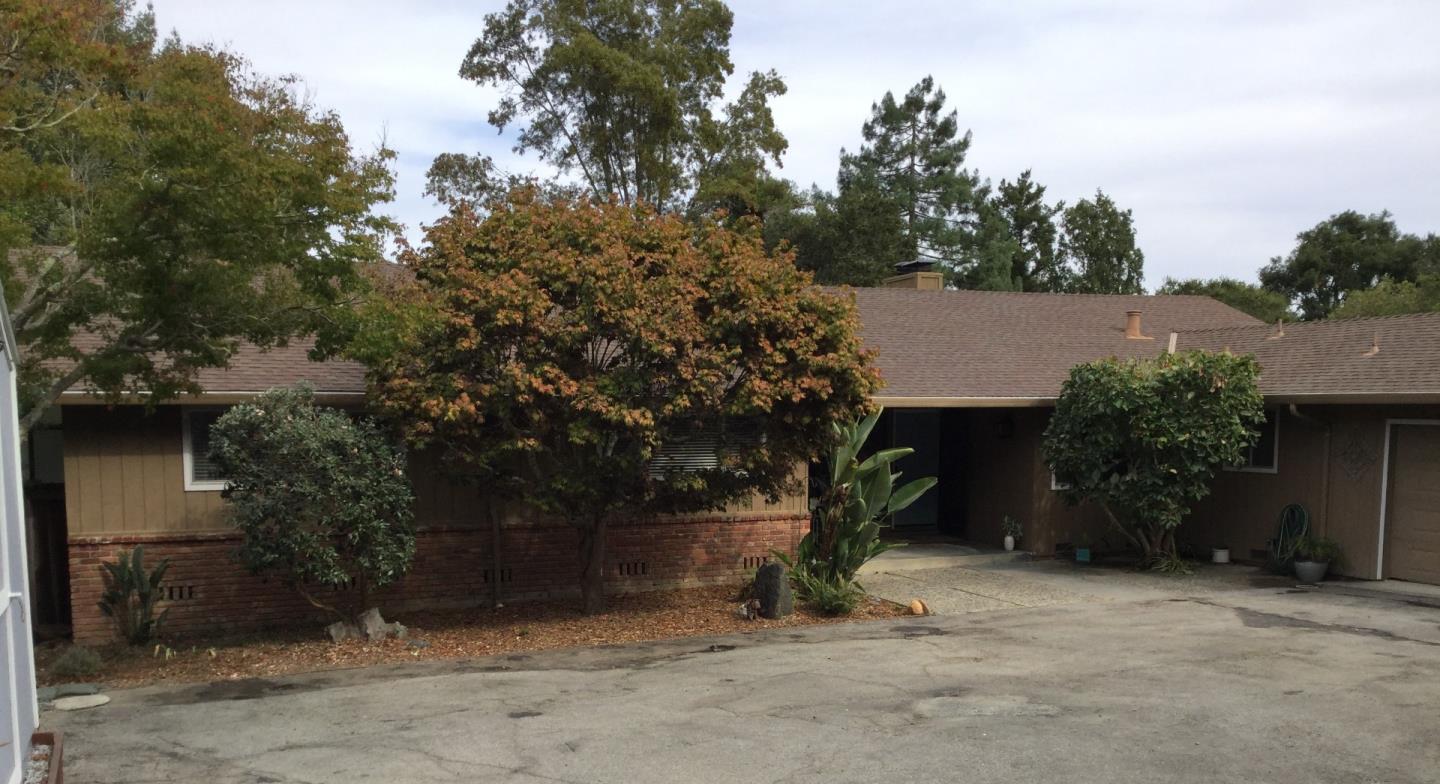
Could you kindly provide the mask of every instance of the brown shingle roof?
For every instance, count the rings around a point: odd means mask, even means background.
[[[1286,324],[1283,337],[1273,338],[1276,329],[1210,298],[1197,296],[1079,295],[868,288],[831,290],[855,294],[865,344],[876,351],[876,360],[886,384],[878,396],[890,405],[909,399],[944,398],[977,405],[1053,401],[1073,365],[1098,358],[1155,356],[1166,349],[1170,332],[1179,332],[1179,349],[1229,350],[1256,354],[1262,366],[1261,389],[1268,397],[1440,398],[1440,314]],[[322,394],[359,395],[365,391],[365,368],[353,361],[310,362],[307,354],[313,342],[302,339],[269,351],[243,346],[228,368],[201,370],[198,381],[208,395],[244,395],[305,381]],[[1127,310],[1142,310],[1142,330],[1153,340],[1130,340],[1123,335]],[[1369,352],[1378,336],[1380,351]]]
[[[225,368],[204,368],[198,371],[196,381],[206,395],[241,396],[259,393],[277,386],[290,386],[303,382],[310,384],[318,395],[343,396],[361,395],[366,391],[365,368],[356,362],[341,359],[314,363],[307,354],[314,345],[313,338],[292,339],[286,346],[263,349],[243,343]],[[75,338],[74,344],[82,350],[92,349],[97,339],[92,335],[82,333]],[[67,394],[84,395],[87,388],[82,384],[71,389]]]
[[[360,363],[346,360],[311,362],[307,353],[313,346],[313,339],[296,339],[286,346],[265,351],[244,344],[232,359],[229,368],[205,368],[198,373],[198,383],[209,393],[262,391],[277,386],[289,386],[302,382],[308,382],[318,394],[360,394],[365,392],[365,368]]]
[[[1170,331],[1259,325],[1257,320],[1208,297],[1172,295],[1156,296],[1043,294],[1035,293],[868,288],[854,290],[861,321],[864,344],[877,352],[876,360],[887,385],[878,394],[884,400],[897,403],[899,398],[1009,398],[1054,399],[1070,369],[1078,363],[1111,356],[1154,356],[1166,348]],[[1128,310],[1142,310],[1142,332],[1153,340],[1127,340],[1124,330]]]
[[[1440,399],[1440,313],[1393,316],[1285,324],[1281,335],[1274,325],[1183,332],[1178,342],[1181,349],[1229,350],[1255,355],[1262,366],[1260,389],[1269,397],[1302,399],[1315,396],[1345,398],[1428,396]]]

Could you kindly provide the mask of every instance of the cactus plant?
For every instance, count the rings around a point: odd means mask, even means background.
[[[131,552],[121,551],[117,553],[117,561],[102,563],[102,573],[105,589],[98,604],[101,611],[112,619],[120,636],[133,645],[144,645],[158,635],[168,612],[168,608],[156,615],[155,607],[161,596],[160,585],[170,564],[169,559],[161,559],[154,569],[147,572],[144,565],[143,545],[137,545]]]

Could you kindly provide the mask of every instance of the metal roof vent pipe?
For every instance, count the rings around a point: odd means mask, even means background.
[[[1136,310],[1126,311],[1126,321],[1125,334],[1127,339],[1138,340],[1148,340],[1153,338],[1142,334],[1142,311]]]

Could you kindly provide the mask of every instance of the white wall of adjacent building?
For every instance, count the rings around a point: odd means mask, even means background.
[[[24,510],[16,380],[15,343],[3,294],[0,290],[0,331],[3,335],[0,360],[0,488],[3,492],[0,518],[0,684],[3,688],[0,703],[0,783],[15,784],[21,780],[30,746],[30,738],[38,723],[28,581],[26,532]]]

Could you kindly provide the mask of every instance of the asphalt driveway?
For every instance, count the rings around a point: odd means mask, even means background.
[[[65,731],[68,782],[624,782],[1173,782],[1436,782],[1440,770],[1440,607],[1423,601],[1255,588],[1130,601],[1093,601],[935,617],[471,661],[326,673],[281,679],[115,692],[111,705],[75,714],[45,713],[43,723]]]

